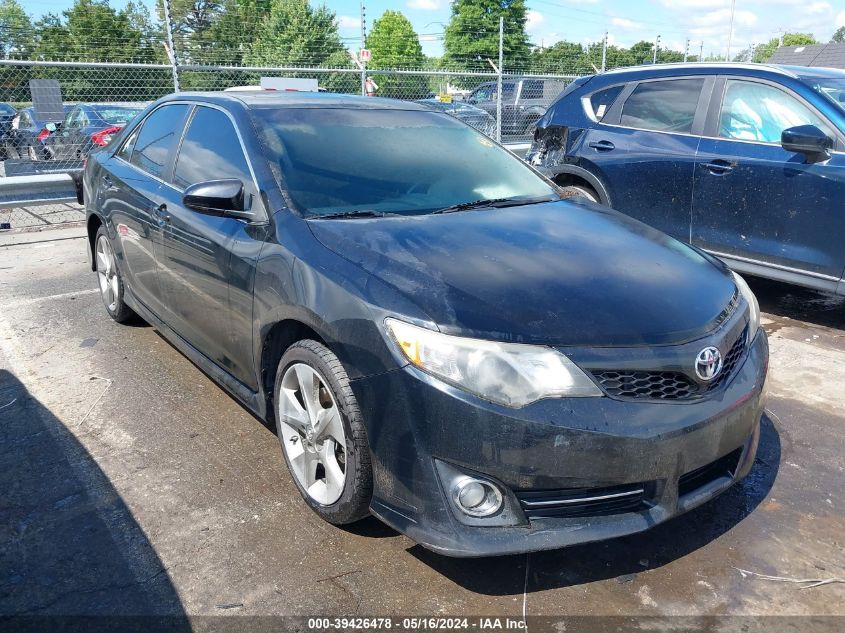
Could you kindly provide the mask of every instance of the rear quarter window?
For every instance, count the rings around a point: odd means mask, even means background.
[[[594,93],[590,97],[590,105],[594,116],[597,121],[601,121],[607,113],[621,92],[625,84],[602,89]]]

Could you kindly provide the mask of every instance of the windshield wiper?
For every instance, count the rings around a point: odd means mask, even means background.
[[[441,214],[488,208],[499,208],[535,204],[546,202],[550,202],[554,200],[547,197],[530,198],[511,197],[507,198],[482,199],[453,205],[433,211],[432,214]]]
[[[344,211],[323,215],[315,216],[310,219],[328,219],[351,218],[362,218],[385,217],[387,213],[371,210],[351,210],[349,211]]]

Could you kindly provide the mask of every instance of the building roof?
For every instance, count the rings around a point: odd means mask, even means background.
[[[845,69],[845,43],[830,43],[826,44],[795,46],[781,46],[776,51],[768,63],[808,67],[819,67]]]

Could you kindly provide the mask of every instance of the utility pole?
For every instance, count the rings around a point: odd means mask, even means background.
[[[361,38],[361,50],[366,49],[366,43],[365,39],[366,35],[366,27],[365,6],[363,0],[360,3],[360,16]],[[361,70],[361,95],[366,97],[367,62],[361,59],[359,59]]]
[[[163,10],[165,19],[167,46],[167,53],[171,63],[172,79],[174,88],[174,92],[180,92],[176,53],[173,41],[172,32],[172,26],[170,12],[169,0],[163,0]]]
[[[727,56],[726,61],[729,62],[731,61],[731,49],[732,41],[735,10],[736,0],[732,0],[731,5],[730,23],[729,30],[727,49]]]
[[[502,113],[503,65],[504,56],[503,51],[504,25],[504,18],[500,15],[499,26],[499,39],[498,62],[497,94],[496,111],[496,141],[501,143]]]
[[[698,60],[699,62],[703,62],[704,60],[703,51],[703,47],[704,43],[702,40],[700,43],[700,51]]]
[[[686,38],[686,44],[683,61],[685,63],[687,62],[689,54],[690,40]]]
[[[660,40],[660,36],[659,33],[656,37],[654,45],[653,60],[653,64],[657,64],[658,51]]]
[[[756,48],[756,44],[752,42],[750,45],[750,52],[749,61],[750,63],[754,63],[754,59]]]
[[[602,55],[601,72],[605,72],[606,70],[607,48],[608,36],[607,30],[604,34],[602,49]]]

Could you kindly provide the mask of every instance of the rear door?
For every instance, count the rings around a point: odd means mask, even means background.
[[[780,145],[781,133],[786,128],[807,124],[816,125],[836,140],[839,136],[834,125],[798,95],[783,86],[762,80],[721,78],[714,95],[706,138],[702,139],[697,160],[693,209],[693,243],[713,252],[745,263],[745,268],[761,265],[808,274],[834,286],[845,268],[845,249],[842,245],[845,223],[842,200],[845,189],[845,158],[841,138],[837,140],[839,151],[832,152],[829,159],[817,162],[808,161],[806,156],[787,151]]]
[[[234,122],[225,111],[208,106],[197,106],[193,111],[178,153],[170,180],[173,186],[164,188],[163,194],[167,217],[164,235],[164,255],[161,261],[161,280],[169,309],[169,323],[178,334],[246,385],[256,388],[252,349],[252,298],[256,241],[249,234],[249,226],[245,220],[196,212],[184,206],[182,200],[183,191],[191,185],[212,180],[236,178],[243,182],[250,210],[264,216],[252,172]]]
[[[158,317],[165,319],[166,309],[160,285],[157,260],[161,257],[163,246],[163,224],[160,208],[165,201],[161,190],[168,187],[161,178],[172,163],[174,151],[182,131],[189,107],[184,104],[166,104],[154,110],[124,142],[116,153],[106,163],[106,169],[98,174],[99,182],[93,183],[98,195],[97,207],[102,210],[114,228],[118,245],[116,252],[120,260],[121,270],[132,293]]]
[[[695,156],[706,117],[706,105],[715,78],[702,76],[641,81],[628,85],[614,102],[600,122],[587,131],[580,154],[581,158],[591,163],[590,169],[601,177],[608,187],[612,207],[684,241],[690,240],[690,214]]]

